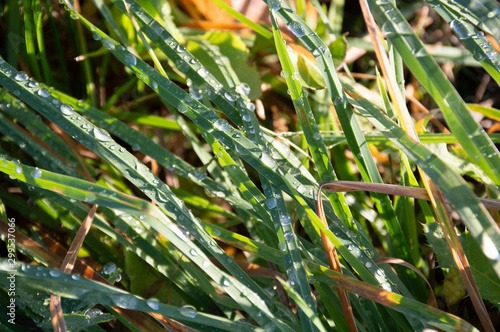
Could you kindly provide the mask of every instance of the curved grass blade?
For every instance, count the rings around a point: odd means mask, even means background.
[[[500,56],[490,43],[485,40],[484,36],[473,27],[472,24],[462,18],[462,15],[451,10],[446,6],[436,6],[443,1],[428,1],[429,4],[434,7],[437,12],[441,15],[455,32],[460,39],[473,55],[474,58],[481,63],[481,64],[497,83],[500,84]]]
[[[327,331],[323,325],[321,321],[317,315],[300,296],[289,284],[280,279],[278,279],[288,293],[297,304],[297,305],[313,323],[315,331],[322,331],[326,332]]]
[[[316,279],[327,284],[342,288],[400,312],[407,316],[420,320],[424,320],[428,323],[440,329],[447,331],[479,331],[471,325],[460,318],[414,300],[395,293],[386,291],[353,278],[335,272],[319,265],[311,264],[308,266]]]
[[[190,231],[214,257],[218,259],[230,273],[238,277],[233,282],[236,288],[231,287],[230,295],[239,299],[243,290],[243,283],[252,289],[258,297],[250,299],[247,311],[255,320],[264,325],[269,324],[274,324],[285,330],[291,329],[287,324],[277,319],[272,312],[273,308],[265,305],[268,295],[234,263],[220,247],[213,245],[213,241],[200,224],[198,220],[169,189],[166,185],[162,182],[145,166],[129,153],[118,146],[107,132],[83,119],[76,116],[73,107],[63,103],[60,107],[55,107],[51,98],[43,98],[32,93],[32,90],[16,81],[14,77],[7,75],[6,71],[13,73],[14,69],[4,62],[0,67],[0,83],[9,89],[19,91],[20,97],[34,108],[70,134],[77,135],[81,142],[107,161],[123,174],[149,197],[155,201],[160,207]],[[159,81],[171,82],[157,72],[148,73],[151,69],[143,62],[121,47],[113,47],[113,53],[133,70],[143,69],[148,78],[154,77]],[[179,94],[184,98],[185,92],[177,88],[174,94],[169,90],[173,87],[161,85],[157,87],[168,100],[174,97],[175,104],[179,104]],[[221,134],[231,137],[232,133],[227,130],[229,126],[224,120],[219,119],[217,124],[210,124],[206,130],[213,132],[215,127]],[[90,24],[84,18],[80,16],[81,23]],[[164,227],[156,223],[153,227],[157,229]],[[200,124],[210,122],[205,118]],[[260,310],[266,314],[258,316]],[[199,115],[194,117],[200,119]],[[180,102],[184,104],[184,99]]]
[[[0,260],[0,275],[3,275],[1,284],[5,287],[8,279],[5,277],[12,273],[16,276],[20,288],[49,292],[63,297],[77,299],[91,303],[100,303],[106,305],[115,306],[120,308],[146,312],[154,312],[178,320],[188,322],[196,322],[229,331],[236,329],[244,331],[253,331],[256,329],[250,325],[236,322],[216,316],[199,312],[186,308],[179,308],[158,302],[154,300],[146,300],[117,288],[79,277],[78,275],[71,275],[54,270],[27,264],[20,264],[13,266],[9,265],[6,260]],[[47,278],[41,279],[36,275],[43,273],[47,275]]]
[[[422,42],[415,34],[395,5],[391,2],[380,3],[374,0],[369,0],[370,8],[374,16],[381,26],[383,30],[414,75],[437,102],[444,114],[448,124],[462,146],[472,158],[491,179],[496,185],[500,184],[500,154],[485,132],[472,117],[461,97],[423,46]]]
[[[335,69],[330,51],[319,37],[298,16],[280,1],[267,1],[268,5],[287,25],[296,27],[296,35],[317,60],[327,84],[327,88],[341,124],[348,143],[361,174],[367,182],[383,183],[372,156],[351,106],[347,101],[346,95]],[[411,262],[410,250],[403,234],[389,198],[385,195],[374,194],[373,197],[376,201],[376,205],[379,212],[385,216],[384,221],[391,235],[390,250],[392,256],[400,257]]]
[[[436,183],[457,211],[475,239],[480,245],[484,253],[490,260],[491,265],[498,275],[500,275],[500,253],[498,249],[500,246],[500,230],[483,206],[479,204],[474,194],[466,185],[462,178],[457,175],[442,161],[421,144],[417,143],[406,135],[399,126],[365,100],[359,98],[355,100],[351,99],[350,101],[362,115],[368,118],[373,124],[377,128],[390,140],[399,148],[416,164],[424,170],[434,183]]]

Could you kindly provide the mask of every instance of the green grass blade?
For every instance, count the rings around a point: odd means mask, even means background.
[[[435,100],[444,114],[448,124],[462,146],[472,158],[491,179],[496,185],[500,184],[500,154],[485,132],[472,117],[461,97],[423,46],[420,40],[415,34],[395,5],[391,2],[379,3],[373,0],[368,0],[375,18],[381,26],[414,75]]]
[[[497,83],[500,84],[500,56],[497,52],[485,38],[482,32],[478,32],[468,21],[463,19],[460,13],[457,13],[451,10],[446,6],[436,6],[437,4],[441,4],[442,1],[428,1],[436,10],[446,21],[473,55],[474,58],[481,63],[481,64]]]
[[[112,286],[107,285],[86,279],[77,275],[71,275],[63,273],[58,270],[44,268],[26,264],[21,264],[12,266],[8,264],[6,260],[2,260],[1,263],[0,273],[3,277],[2,287],[8,286],[6,277],[12,273],[15,275],[21,287],[50,293],[68,298],[77,299],[90,303],[96,303],[145,312],[153,312],[161,314],[174,319],[186,322],[197,322],[227,331],[232,331],[235,329],[245,331],[253,331],[256,329],[250,325],[231,321],[220,317],[202,313],[186,307],[180,308],[158,302],[154,300],[146,300]],[[43,273],[49,276],[41,280],[37,275]]]

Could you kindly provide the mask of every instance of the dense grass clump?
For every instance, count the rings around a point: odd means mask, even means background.
[[[2,331],[48,330],[219,331],[420,331],[425,329],[494,331],[500,325],[500,239],[498,198],[500,181],[498,86],[500,79],[500,5],[494,0],[419,1],[361,0],[357,3],[337,0],[322,4],[315,0],[245,2],[252,8],[221,0],[187,1],[23,1],[6,1],[0,21],[3,43],[0,49],[0,230],[5,258],[0,260],[0,301],[9,311],[0,317]]]

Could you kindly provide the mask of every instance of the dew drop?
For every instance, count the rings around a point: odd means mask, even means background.
[[[266,199],[266,206],[269,208],[267,209],[272,209],[276,208],[277,204],[276,198],[274,197],[270,197]]]
[[[51,269],[49,272],[49,273],[52,277],[56,278],[60,276],[61,276],[61,271],[55,269]]]
[[[224,94],[224,96],[228,101],[233,102],[234,102],[234,98],[233,97],[230,93],[226,91]]]
[[[467,28],[461,20],[454,20],[450,22],[450,27],[455,31],[457,35],[460,39],[464,39],[468,38],[473,35],[471,34],[473,33],[469,32]]]
[[[96,40],[100,40],[102,39],[101,35],[97,32],[94,32],[92,35],[93,39]]]
[[[113,40],[109,38],[106,38],[102,40],[102,44],[105,49],[108,50],[113,50],[115,48],[115,44]]]
[[[93,318],[99,316],[103,314],[102,311],[96,308],[93,308],[86,311],[85,315],[88,319]]]
[[[290,216],[283,214],[281,215],[280,216],[280,222],[282,226],[286,226],[290,224],[291,220]]]
[[[220,230],[214,228],[212,231],[213,236],[220,236],[221,234]]]
[[[293,239],[293,235],[292,232],[286,232],[284,235],[285,240],[288,242],[289,242]]]
[[[319,140],[321,139],[321,135],[319,131],[315,131],[317,132],[314,132],[313,137],[314,140]]]
[[[190,86],[189,89],[190,94],[193,99],[199,100],[203,97],[202,92],[197,86],[193,84],[193,85]]]
[[[188,106],[183,102],[179,102],[178,106],[178,110],[180,113],[184,113],[188,110]]]
[[[242,83],[238,85],[237,88],[241,93],[245,95],[249,95],[250,91],[250,86],[246,83]]]
[[[15,76],[15,80],[22,82],[22,81],[26,81],[28,79],[28,75],[25,72],[21,71],[22,72],[18,72]]]
[[[279,245],[280,250],[283,252],[285,252],[287,248],[286,242],[280,242]]]
[[[70,105],[66,104],[62,104],[60,107],[61,112],[65,115],[68,116],[70,116],[74,114],[74,108]]]
[[[46,97],[50,96],[50,92],[47,89],[43,88],[37,91],[38,95],[42,97],[42,98],[46,98]]]
[[[37,167],[36,166],[33,172],[33,178],[40,178],[42,174],[41,170]]]
[[[191,256],[197,256],[198,254],[197,250],[195,249],[191,249],[190,252]]]
[[[221,286],[225,287],[229,287],[231,284],[229,280],[225,277],[222,277]]]
[[[137,61],[137,59],[133,54],[129,53],[127,53],[124,58],[124,64],[128,66],[135,66]]]
[[[222,119],[218,119],[214,124],[215,128],[216,128],[221,131],[226,131],[230,127],[227,121]]]
[[[197,312],[195,308],[194,307],[189,305],[182,306],[184,307],[179,308],[179,313],[184,316],[190,318],[194,318],[197,316]]]
[[[108,132],[103,129],[96,127],[94,127],[93,131],[94,137],[100,141],[111,141],[111,138]]]
[[[389,282],[383,282],[381,285],[383,289],[385,289],[387,291],[391,291],[391,286]]]
[[[281,9],[282,4],[281,0],[271,0],[270,3],[272,7],[272,10],[276,12],[277,11]]]
[[[109,262],[110,263],[106,263],[102,268],[102,273],[106,275],[110,275],[116,271],[117,267],[115,263]]]
[[[159,308],[160,304],[158,300],[154,298],[151,298],[146,301],[146,302],[149,307],[154,310],[159,310]]]
[[[135,297],[131,295],[125,294],[120,294],[118,295],[111,295],[111,297],[116,306],[126,309],[135,309],[137,306],[137,301]]]
[[[305,32],[304,28],[299,22],[295,21],[293,21],[287,25],[288,29],[297,37],[299,38],[303,36],[304,36]]]
[[[198,70],[199,75],[204,78],[208,76],[209,72],[204,68],[202,68]]]

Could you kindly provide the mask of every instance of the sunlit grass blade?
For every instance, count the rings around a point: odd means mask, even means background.
[[[269,4],[273,11],[290,27],[295,30],[295,34],[316,59],[322,71],[332,102],[334,106],[348,143],[361,174],[366,181],[373,182],[383,182],[381,178],[358,122],[354,115],[352,107],[347,101],[346,95],[335,69],[331,55],[331,53],[322,40],[292,11],[281,2],[273,3]],[[401,230],[388,196],[375,194],[373,196],[376,201],[376,206],[380,213],[385,215],[384,221],[391,235],[389,242],[392,255],[407,259],[411,259],[409,256],[409,249]]]
[[[492,268],[494,268],[497,274],[500,274],[500,264],[497,263],[496,259],[500,254],[498,250],[500,243],[500,230],[491,217],[481,204],[479,204],[472,191],[469,190],[462,178],[458,176],[437,156],[429,151],[422,145],[410,139],[407,135],[403,133],[402,129],[369,103],[362,99],[350,100],[356,107],[358,111],[369,119],[373,124],[377,128],[408,156],[414,163],[423,169],[426,173],[439,187],[443,192],[446,197],[453,205],[462,219],[467,225],[476,240],[481,246],[485,254],[490,260]]]
[[[496,148],[484,131],[472,117],[461,97],[423,46],[422,42],[415,34],[395,5],[391,2],[380,3],[373,0],[369,0],[370,7],[373,15],[404,60],[414,75],[435,100],[444,114],[448,124],[462,146],[470,156],[473,161],[478,164],[494,183],[500,184],[500,173],[496,170],[500,169],[500,156]]]
[[[479,331],[468,323],[458,317],[444,312],[414,300],[392,292],[388,292],[381,289],[358,280],[332,271],[318,265],[311,264],[309,267],[316,279],[331,285],[338,286],[396,310],[402,312],[406,316],[418,319],[425,319],[426,323],[447,331],[455,331],[458,329],[462,329],[466,331]]]
[[[477,31],[469,21],[462,19],[462,14],[451,10],[446,6],[435,6],[440,3],[441,5],[442,1],[428,1],[450,26],[473,55],[476,60],[479,61],[486,70],[497,83],[500,84],[500,56],[496,50],[485,39],[482,32]]]
[[[246,24],[247,25],[256,32],[262,36],[269,39],[272,38],[272,33],[263,27],[248,19],[247,17],[235,10],[230,6],[224,2],[220,0],[213,0],[215,3],[227,12],[232,16],[241,22]]]
[[[321,322],[319,318],[315,313],[300,296],[290,285],[279,279],[280,282],[284,287],[298,306],[309,318],[314,324],[314,330],[319,331],[327,331]]]
[[[48,292],[69,298],[77,299],[91,303],[100,303],[126,309],[130,309],[145,312],[155,312],[181,321],[190,322],[196,322],[229,331],[235,329],[239,329],[243,331],[252,331],[256,328],[250,325],[234,322],[220,317],[202,313],[189,308],[179,308],[158,302],[154,300],[146,300],[112,286],[106,285],[73,275],[63,273],[56,270],[24,264],[16,265],[12,267],[3,259],[1,265],[0,274],[7,276],[8,272],[14,273],[21,287],[27,287],[45,292]],[[45,272],[49,277],[42,280],[35,274]],[[1,285],[6,285],[3,281]],[[4,281],[9,279],[2,278]]]

